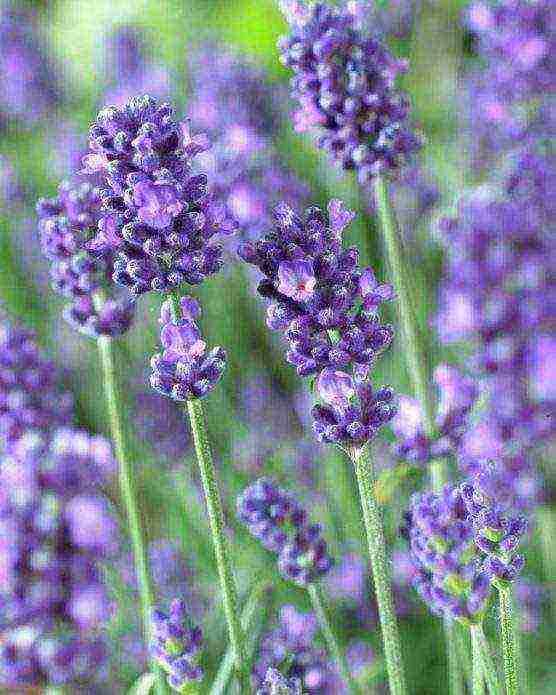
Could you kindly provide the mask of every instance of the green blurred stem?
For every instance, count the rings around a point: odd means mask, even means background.
[[[407,692],[398,626],[394,610],[390,584],[385,541],[381,515],[374,489],[374,475],[372,461],[366,446],[362,450],[352,452],[351,456],[355,468],[372,570],[376,598],[378,605],[390,690],[393,695],[403,695]]]
[[[518,695],[519,691],[518,666],[518,651],[516,641],[512,596],[511,589],[507,589],[499,590],[499,605],[501,637],[503,653],[506,695]]]
[[[191,399],[186,402],[199,467],[201,476],[218,570],[230,642],[234,655],[236,673],[242,693],[249,695],[249,676],[244,634],[239,618],[237,589],[233,574],[228,545],[224,530],[224,515],[208,435],[202,402],[200,399]],[[173,318],[177,322],[181,317],[180,294],[174,290],[170,295]]]
[[[477,658],[480,662],[484,677],[487,683],[488,689],[491,695],[503,695],[503,693],[492,657],[488,643],[484,634],[481,623],[470,627],[472,643],[474,664]]]
[[[148,645],[150,637],[150,614],[153,603],[152,583],[149,570],[144,530],[142,524],[134,478],[133,466],[131,462],[121,417],[122,405],[116,374],[112,339],[104,335],[96,339],[103,373],[105,393],[109,423],[119,469],[119,481],[122,498],[128,521],[135,567],[138,582],[143,624],[144,637]],[[164,695],[168,692],[164,673],[160,667],[152,665],[157,677],[157,693]]]
[[[474,640],[472,638],[472,695],[484,695],[484,677],[482,663],[478,649]]]
[[[241,615],[241,626],[245,633],[252,635],[248,646],[249,655],[252,655],[255,650],[258,639],[258,630],[253,630],[253,625],[255,617],[260,613],[261,603],[269,587],[268,581],[260,581],[253,589],[246,603]],[[234,654],[232,649],[228,648],[219,668],[212,686],[208,695],[224,695],[234,668]]]
[[[463,626],[454,625],[453,635],[455,636],[456,651],[458,662],[463,672],[469,686],[471,685],[473,677],[473,669],[472,660],[470,657],[470,648],[462,634]],[[465,628],[465,635],[468,636],[467,628]]]
[[[325,639],[329,652],[335,661],[341,676],[349,691],[353,695],[359,695],[360,691],[351,674],[344,651],[341,648],[336,638],[328,612],[322,588],[320,584],[313,583],[308,586],[308,592],[323,635]]]
[[[538,511],[538,527],[540,536],[541,548],[545,577],[550,593],[552,616],[553,622],[556,622],[556,519],[556,509],[544,504]]]
[[[455,632],[457,627],[450,621],[444,619],[443,623],[448,663],[449,695],[463,695],[464,691],[463,684],[463,678],[462,665],[459,659]]]

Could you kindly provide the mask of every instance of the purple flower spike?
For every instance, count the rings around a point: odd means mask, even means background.
[[[251,534],[260,540],[266,549],[278,555],[278,567],[285,578],[293,581],[302,586],[315,582],[330,571],[333,562],[328,553],[326,543],[322,537],[320,525],[309,525],[306,513],[289,493],[275,485],[269,479],[261,478],[244,490],[237,500],[237,511],[239,519],[245,524]]]
[[[278,277],[279,283],[277,287],[278,292],[293,299],[298,302],[304,302],[308,300],[313,296],[316,283],[312,262],[309,260],[298,260],[294,261],[285,261],[281,262],[278,268]]]
[[[154,355],[151,360],[152,372],[150,382],[152,387],[164,395],[178,401],[184,401],[205,396],[214,388],[222,376],[226,365],[226,354],[222,348],[216,347],[206,353],[206,343],[202,338],[198,327],[191,317],[200,315],[200,305],[190,297],[183,297],[180,303],[180,307],[187,318],[173,319],[170,299],[166,300],[161,307],[161,321],[163,325],[161,332],[161,340],[164,351]]]
[[[344,410],[348,407],[350,400],[355,394],[355,388],[353,380],[350,375],[340,371],[336,371],[329,369],[324,369],[320,374],[317,380],[316,385],[317,392],[323,401],[329,405]]]
[[[164,291],[186,282],[195,286],[219,270],[222,264],[222,248],[213,242],[216,235],[232,233],[237,225],[209,193],[207,177],[202,173],[193,173],[194,158],[209,146],[206,138],[191,137],[188,129],[175,120],[170,106],[146,96],[132,99],[120,107],[109,107],[101,111],[90,130],[90,154],[84,160],[85,172],[102,176],[105,188],[101,191],[102,213],[95,245],[101,247],[108,242],[117,257],[114,265],[113,280],[137,295],[150,291]],[[106,233],[107,228],[111,229],[110,238]]]
[[[447,487],[439,494],[428,492],[413,495],[409,509],[405,516],[405,525],[402,529],[402,534],[408,541],[414,567],[413,584],[419,594],[434,613],[450,617],[466,624],[480,622],[486,610],[490,593],[490,583],[486,572],[481,568],[480,553],[475,544],[473,525],[469,519],[463,494],[459,487]]]
[[[286,678],[276,669],[271,667],[267,671],[264,683],[257,691],[256,695],[302,695],[300,679],[294,678]]]
[[[201,681],[204,676],[203,669],[198,665],[199,655],[203,645],[203,637],[201,629],[197,627],[191,628],[189,625],[190,619],[184,602],[175,598],[171,603],[169,613],[166,614],[157,609],[153,610],[151,615],[152,639],[150,650],[153,657],[168,674],[168,682],[172,689],[179,693],[186,693],[191,692],[191,686]]]
[[[397,170],[413,152],[419,149],[421,143],[408,126],[409,104],[405,96],[394,87],[397,74],[406,71],[406,63],[395,59],[383,45],[363,32],[354,13],[348,9],[333,7],[323,3],[313,3],[305,7],[297,2],[284,2],[284,12],[291,25],[291,33],[281,38],[279,44],[281,61],[294,72],[292,91],[300,106],[294,117],[298,131],[313,131],[318,145],[326,150],[336,164],[347,170],[355,170],[361,182],[366,183],[380,171]]]

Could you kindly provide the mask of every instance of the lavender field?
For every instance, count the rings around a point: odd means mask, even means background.
[[[541,0],[0,0],[0,694],[13,695],[547,695],[556,692],[556,274],[556,4]]]

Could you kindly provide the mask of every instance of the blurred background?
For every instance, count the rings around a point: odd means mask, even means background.
[[[48,263],[41,255],[34,209],[38,197],[55,195],[59,182],[73,174],[86,148],[88,126],[104,104],[123,103],[129,96],[148,93],[171,101],[179,117],[191,116],[193,129],[208,132],[213,141],[223,137],[218,124],[242,115],[261,133],[277,181],[258,171],[257,184],[273,198],[279,193],[299,206],[325,205],[331,197],[341,198],[358,213],[345,242],[359,246],[363,265],[371,265],[383,282],[388,276],[370,197],[348,176],[337,174],[307,136],[294,132],[288,95],[288,71],[279,64],[276,42],[287,26],[273,0],[70,0],[26,2],[2,3],[0,26],[0,302],[7,313],[35,331],[46,353],[56,361],[77,401],[79,424],[93,432],[107,432],[95,342],[75,332],[62,318],[63,301],[50,290]],[[203,304],[203,331],[210,345],[223,345],[230,361],[221,385],[208,398],[206,408],[226,506],[241,597],[247,596],[255,576],[270,577],[274,587],[260,632],[272,630],[280,605],[291,604],[304,612],[310,608],[305,594],[274,574],[267,555],[234,520],[235,496],[255,477],[267,474],[298,493],[315,521],[321,522],[337,564],[327,584],[336,624],[364,678],[384,683],[376,608],[369,586],[360,515],[351,471],[339,451],[316,444],[310,429],[311,393],[285,362],[278,336],[270,333],[264,325],[264,302],[256,296],[254,275],[239,266],[231,240],[226,270],[193,291]],[[401,84],[412,100],[414,118],[426,140],[418,162],[395,187],[395,199],[414,266],[414,291],[431,363],[461,361],[468,347],[439,344],[432,332],[444,255],[436,225],[440,217],[453,212],[460,191],[487,178],[477,132],[472,130],[471,75],[478,64],[475,41],[462,19],[464,0],[377,1],[370,25],[380,32],[397,56],[410,60]],[[203,623],[207,645],[203,666],[213,675],[222,655],[226,627],[217,602],[215,569],[186,421],[178,407],[149,389],[149,357],[158,350],[159,297],[143,296],[133,328],[118,345],[129,427],[133,433],[140,493],[152,551],[162,569],[155,577],[162,602],[177,594],[187,596],[197,619]],[[404,502],[419,485],[424,472],[393,459],[388,431],[375,444],[388,535],[394,555],[394,585],[413,693],[447,693],[441,622],[428,612],[408,583],[405,546],[397,534]],[[518,610],[530,694],[555,692],[554,631],[540,553],[541,533],[526,547],[527,563]],[[124,692],[145,668],[133,595],[129,552],[125,545],[106,569],[116,608],[106,629],[114,649],[104,679],[113,684],[108,692]],[[378,363],[374,379],[407,394],[410,389],[400,345],[395,344]],[[259,232],[266,232],[257,194],[241,181],[233,183],[228,204],[240,215],[261,221]],[[225,93],[230,74],[244,70],[245,104],[238,106],[238,93]],[[117,485],[107,492],[118,506]],[[494,618],[488,619],[486,629],[495,633]]]

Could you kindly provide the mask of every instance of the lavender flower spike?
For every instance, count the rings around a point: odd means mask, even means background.
[[[154,658],[168,674],[168,683],[175,692],[183,694],[199,693],[199,684],[204,675],[203,670],[198,664],[199,653],[202,647],[203,637],[201,629],[197,627],[191,628],[185,604],[180,599],[174,599],[171,603],[168,615],[157,609],[152,611],[151,622],[153,636],[151,646],[151,652]]]
[[[162,305],[160,322],[164,324],[160,335],[164,351],[153,356],[151,360],[152,373],[150,381],[153,388],[166,396],[178,401],[186,401],[193,398],[200,398],[208,394],[216,385],[222,376],[226,365],[226,353],[221,347],[216,347],[206,354],[206,345],[194,320],[200,313],[200,305],[189,296],[181,299],[181,309],[183,318],[175,321],[171,315],[171,299],[167,299]]]
[[[276,668],[269,668],[267,672],[263,686],[257,690],[257,695],[302,695],[301,686],[299,679],[293,678],[285,678]]]
[[[237,511],[239,519],[244,523],[251,534],[260,540],[266,549],[278,555],[278,567],[285,578],[305,587],[321,578],[330,570],[333,561],[328,552],[326,542],[321,536],[321,526],[309,524],[306,512],[289,493],[277,486],[270,479],[262,478],[246,488],[237,501]]]
[[[409,104],[406,98],[394,85],[397,75],[406,70],[405,62],[397,60],[377,41],[364,34],[360,27],[355,13],[349,9],[333,7],[321,2],[304,5],[296,0],[283,0],[281,4],[291,28],[290,34],[281,38],[279,44],[281,61],[293,70],[292,91],[301,106],[294,116],[298,131],[311,130],[316,135],[318,145],[326,150],[333,160],[345,169],[356,170],[360,183],[366,183],[382,171],[396,170],[405,159],[420,147],[420,141],[408,126]]]
[[[205,136],[192,137],[186,124],[177,122],[169,105],[146,96],[132,99],[121,107],[110,107],[101,111],[90,130],[90,154],[84,158],[84,172],[102,176],[106,188],[101,192],[103,211],[98,233],[92,243],[98,253],[111,251],[117,254],[113,275],[115,282],[128,288],[135,294],[174,288],[184,282],[195,285],[220,269],[222,250],[213,240],[219,234],[228,234],[235,230],[235,223],[227,218],[223,206],[216,204],[209,193],[206,174],[192,174],[194,158],[210,146]]]

